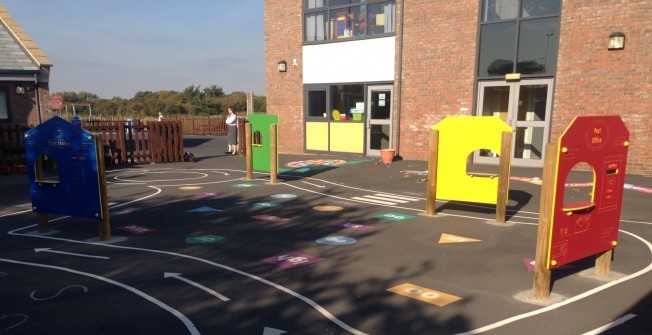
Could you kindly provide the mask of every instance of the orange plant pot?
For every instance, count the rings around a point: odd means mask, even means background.
[[[395,155],[395,149],[382,149],[380,150],[381,154],[381,159],[382,163],[386,164],[390,164],[393,162]]]

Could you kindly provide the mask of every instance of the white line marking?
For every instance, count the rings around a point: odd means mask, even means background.
[[[393,199],[386,197],[377,196],[369,195],[364,195],[366,196],[362,196],[362,198],[367,199],[376,199],[384,201],[392,201],[398,203],[408,203],[411,201]]]
[[[0,317],[0,320],[11,317],[21,317],[22,319],[21,321],[13,325],[3,329],[0,329],[0,331],[5,331],[19,326],[23,323],[29,319],[28,315],[24,314],[11,314],[9,315],[2,315],[4,316]]]
[[[179,319],[184,324],[191,334],[195,334],[199,335],[200,333],[189,319],[183,314],[164,303],[153,297],[146,294],[138,289],[116,281],[90,273],[83,272],[67,268],[37,263],[25,262],[0,258],[0,261],[10,263],[22,265],[40,267],[63,271],[93,278],[121,287],[155,304],[161,308],[167,311]]]
[[[76,288],[80,288],[86,293],[88,292],[88,288],[84,286],[80,285],[70,285],[66,287],[65,287],[57,292],[55,295],[43,298],[38,298],[34,295],[37,291],[38,290],[33,291],[30,295],[30,298],[37,301],[43,301],[52,299],[58,296],[64,291],[69,288],[75,287]]]
[[[35,248],[34,251],[38,253],[41,252],[45,252],[61,254],[77,256],[82,257],[92,258],[103,259],[110,259],[110,257],[100,256],[89,255],[83,254],[66,252],[60,251],[52,250],[49,248]]]
[[[319,185],[305,181],[300,181],[303,183],[313,186],[321,188],[325,188],[327,186],[321,185]]]
[[[389,194],[385,193],[377,193],[376,196],[386,197],[389,198],[402,200],[407,201],[418,201],[422,199],[417,198],[400,195]]]
[[[369,203],[373,204],[388,205],[396,205],[396,203],[384,201],[369,199],[365,197],[354,197],[350,198],[353,200],[357,200],[357,201]]]
[[[593,330],[589,332],[584,333],[583,335],[597,335],[602,333],[610,329],[618,326],[637,316],[634,314],[628,314],[616,320],[615,321]]]
[[[173,273],[165,272],[164,274],[164,278],[169,278],[171,277],[180,280],[198,288],[207,292],[212,295],[213,295],[218,298],[225,302],[230,300],[230,299],[219,293],[205,286],[190,280],[181,276],[183,274],[179,273]]]

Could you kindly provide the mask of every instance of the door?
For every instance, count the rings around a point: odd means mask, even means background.
[[[550,130],[553,83],[553,79],[533,79],[516,82],[480,82],[478,92],[478,109],[476,115],[487,116],[497,116],[508,123],[514,130],[512,153],[512,166],[523,166],[542,167],[544,150],[547,143]],[[474,153],[474,162],[481,163],[498,164],[497,155],[489,150],[479,150]]]
[[[367,95],[366,130],[367,134],[366,145],[366,152],[368,156],[380,156],[380,150],[392,147],[392,107],[393,85],[377,85],[375,86],[368,86],[367,91]]]

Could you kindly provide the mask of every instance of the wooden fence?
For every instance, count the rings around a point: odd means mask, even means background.
[[[25,150],[24,135],[25,131],[29,130],[29,127],[18,125],[0,125],[0,174],[24,172],[26,159],[25,154]]]
[[[106,121],[100,123],[85,121],[81,124],[86,131],[102,134],[105,152],[105,160],[112,164],[140,164],[170,162],[178,162],[183,161],[184,151],[182,126],[180,122],[176,121],[151,122],[149,123],[116,121],[111,123]]]

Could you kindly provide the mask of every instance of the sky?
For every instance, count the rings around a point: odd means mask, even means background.
[[[263,0],[0,0],[4,7],[52,62],[49,87],[51,93],[67,91],[77,92],[86,91],[105,99],[116,97],[130,99],[139,91],[182,90],[191,85],[203,87],[218,86],[227,94],[237,91],[252,92],[256,95],[265,95],[263,8]]]

